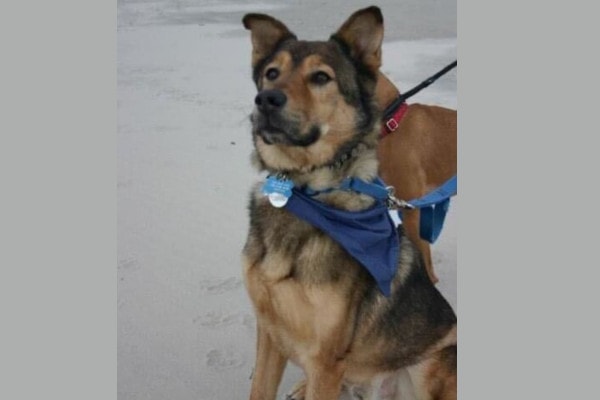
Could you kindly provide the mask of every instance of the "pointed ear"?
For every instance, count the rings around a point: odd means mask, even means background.
[[[264,14],[248,14],[243,17],[242,21],[245,28],[251,31],[251,40],[253,48],[252,55],[252,66],[255,67],[259,61],[270,55],[281,42],[288,39],[296,39],[296,36],[281,22],[274,18]]]
[[[381,65],[381,47],[383,39],[383,17],[380,9],[376,6],[372,6],[367,8],[359,10],[350,16],[347,20],[332,37],[333,39],[340,40],[348,46],[352,57],[359,60],[374,72],[378,70]]]

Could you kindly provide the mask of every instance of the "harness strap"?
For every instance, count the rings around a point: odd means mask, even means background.
[[[372,197],[379,200],[387,200],[389,196],[389,192],[385,185],[381,179],[377,177],[373,182],[369,183],[362,180],[358,178],[347,178],[342,181],[340,188],[346,190],[350,190],[371,196]]]
[[[457,176],[455,175],[441,186],[421,198],[409,201],[409,204],[420,209],[420,234],[421,238],[433,244],[439,236],[443,227],[444,221],[450,205],[450,197],[457,193]],[[398,210],[398,216],[402,219],[402,214]]]
[[[388,199],[389,195],[389,192],[382,180],[378,177],[373,180],[373,182],[365,182],[364,180],[354,177],[348,177],[343,180],[339,186],[322,190],[314,190],[307,187],[302,188],[302,191],[307,195],[312,197],[321,194],[330,192],[336,190],[348,190],[360,193],[365,194],[376,199],[384,201]]]
[[[457,193],[457,176],[455,175],[439,187],[432,191],[426,195],[420,198],[409,201],[410,204],[417,208],[421,208],[437,204],[444,200],[449,198]]]
[[[447,199],[435,205],[425,207],[420,209],[420,237],[428,242],[433,244],[438,238],[441,232],[450,203],[450,199]]]

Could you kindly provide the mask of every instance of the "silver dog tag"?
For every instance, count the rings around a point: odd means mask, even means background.
[[[283,207],[287,202],[288,201],[288,197],[280,193],[271,193],[267,196],[270,202],[274,207],[279,208]]]
[[[262,190],[265,195],[267,195],[271,205],[277,208],[280,208],[284,206],[292,195],[292,189],[294,184],[291,180],[284,178],[280,178],[276,176],[269,176],[263,186]]]

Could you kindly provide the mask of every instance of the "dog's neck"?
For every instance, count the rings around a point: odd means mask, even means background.
[[[256,147],[251,155],[251,161],[254,167],[259,171],[265,171],[272,175],[279,175],[287,177],[303,184],[309,184],[314,176],[322,176],[325,172],[329,176],[344,175],[346,178],[353,168],[349,167],[356,161],[366,157],[370,158],[369,153],[374,153],[377,145],[377,136],[378,128],[374,128],[374,130],[359,137],[341,146],[339,151],[329,160],[319,165],[313,165],[297,169],[293,168],[289,169],[279,169],[269,166],[260,155]]]
[[[377,156],[375,148],[362,144],[357,146],[355,154],[338,167],[323,167],[307,173],[291,172],[288,176],[298,186],[305,186],[315,191],[325,191],[339,187],[345,178],[352,177],[358,178],[364,181],[369,182],[375,179],[378,173],[378,165]],[[359,211],[373,206],[374,199],[368,196],[349,191],[335,190],[314,197],[325,203],[340,209],[344,209],[350,211]]]
[[[304,171],[294,170],[281,171],[277,170],[272,170],[263,164],[255,151],[252,158],[254,165],[260,170],[292,180],[296,186],[301,187],[305,186],[315,191],[325,191],[339,186],[345,178],[354,177],[368,182],[374,180],[378,173],[378,164],[376,151],[377,135],[375,131],[368,134],[341,159],[339,163],[330,162],[325,165],[309,169]],[[315,196],[319,200],[341,209],[356,211],[370,207],[373,203],[372,197],[346,191],[333,191],[333,192]]]
[[[346,177],[357,177],[367,181],[374,179],[377,175],[378,164],[377,163],[375,147],[367,143],[361,142],[349,152],[342,157],[335,163],[313,169],[309,171],[289,171],[285,174],[298,185],[306,185],[315,190],[322,190],[337,185]]]

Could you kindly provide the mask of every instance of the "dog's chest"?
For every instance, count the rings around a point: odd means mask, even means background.
[[[264,196],[254,197],[250,209],[250,231],[244,253],[251,263],[255,264],[253,272],[261,275],[264,280],[271,282],[287,279],[292,279],[301,283],[324,283],[339,278],[339,263],[348,258],[346,253],[328,236],[308,223],[299,219],[284,209],[273,207]]]
[[[283,209],[273,207],[263,197],[252,203],[251,210],[250,231],[244,253],[251,263],[255,265],[256,272],[261,274],[263,278],[271,282],[291,278],[301,283],[319,284],[339,280],[343,264],[357,264],[354,260],[334,241],[326,234]]]
[[[323,326],[323,321],[339,321],[340,328],[346,325],[342,322],[347,320],[349,286],[355,281],[356,274],[361,273],[360,266],[335,242],[327,235],[282,209],[277,209],[268,204],[255,203],[255,208],[251,208],[251,220],[250,233],[244,250],[246,286],[261,326],[268,331],[286,356],[301,364],[301,355],[307,353],[307,346],[316,341],[318,329]],[[339,337],[346,335],[346,331],[334,336]]]

